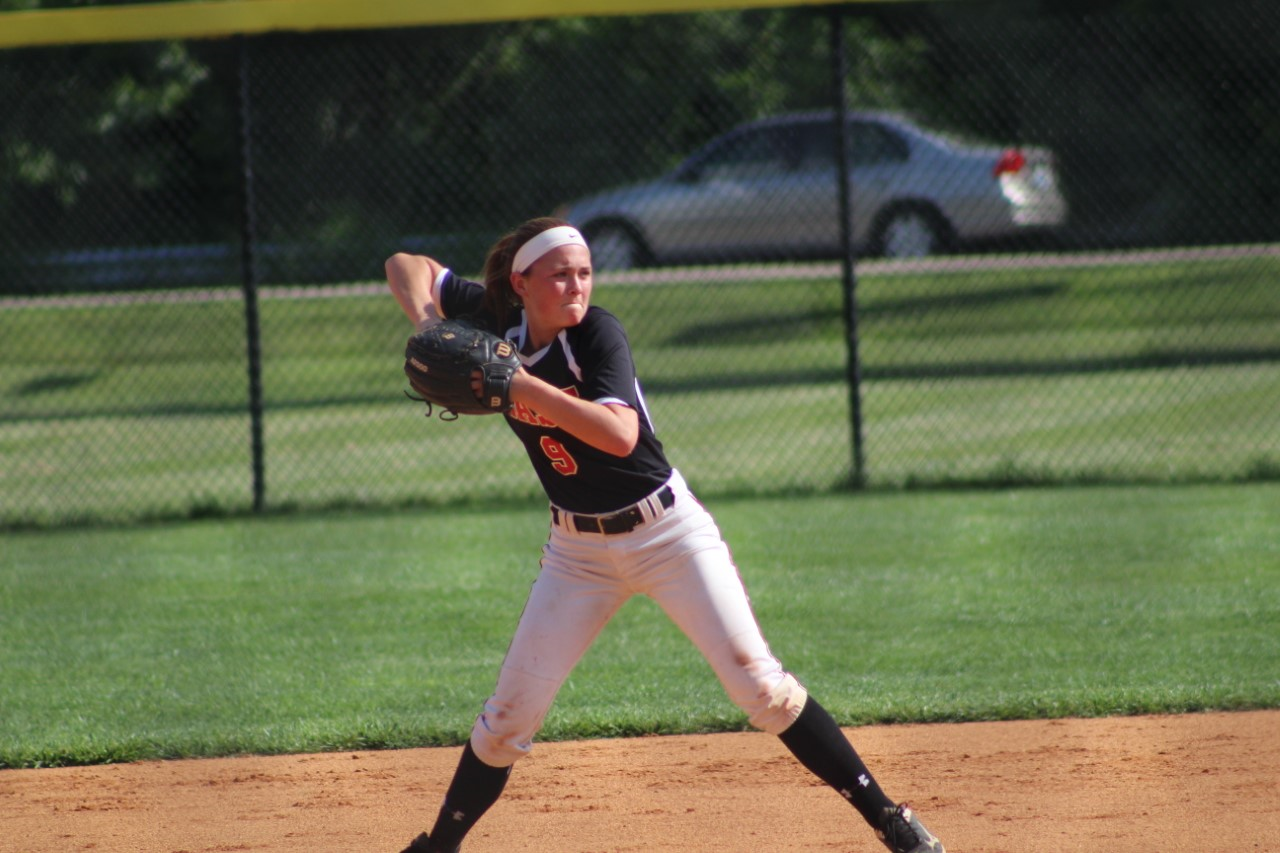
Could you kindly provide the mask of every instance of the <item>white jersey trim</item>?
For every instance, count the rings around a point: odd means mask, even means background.
[[[429,294],[433,304],[441,317],[445,317],[444,311],[441,299],[441,289],[444,281],[452,272],[447,268],[442,268],[440,272],[432,283]]]
[[[569,345],[566,330],[562,330],[558,333],[557,338],[565,354],[568,367],[579,382],[583,382],[583,374],[580,366],[577,362],[571,347]]]

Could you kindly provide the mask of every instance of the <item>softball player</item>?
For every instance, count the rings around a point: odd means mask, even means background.
[[[550,501],[550,529],[540,568],[492,693],[476,721],[432,830],[415,838],[404,853],[454,853],[475,823],[500,796],[515,762],[527,754],[557,691],[606,623],[633,594],[648,594],[703,653],[729,695],[755,727],[778,736],[802,764],[852,804],[891,851],[909,853],[944,850],[909,808],[888,799],[832,718],[770,652],[750,606],[747,593],[716,524],[666,458],[649,417],[623,326],[613,314],[589,303],[593,284],[590,251],[580,232],[558,219],[540,218],[525,223],[496,243],[486,259],[483,285],[463,279],[430,257],[398,254],[386,261],[387,280],[398,304],[419,330],[443,318],[468,315],[519,346],[522,365],[512,380],[507,423],[522,442]]]

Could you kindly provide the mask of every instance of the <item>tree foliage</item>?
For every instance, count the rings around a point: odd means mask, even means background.
[[[248,71],[249,137],[259,239],[315,256],[338,247],[361,247],[342,275],[373,275],[387,246],[419,234],[457,234],[474,258],[507,225],[589,191],[656,176],[708,139],[742,121],[780,111],[831,105],[830,10],[795,8],[651,16],[544,19],[501,24],[335,33],[278,34],[250,39],[11,50],[0,54],[0,114],[6,118],[0,160],[0,260],[27,252],[90,246],[235,242],[242,222],[244,166],[238,108],[242,67]],[[1210,7],[1184,0],[1121,0],[1089,2],[985,0],[961,3],[850,5],[842,10],[848,61],[844,84],[851,106],[906,109],[947,128],[990,139],[1045,144],[1059,154],[1081,240],[1111,243],[1275,239],[1280,210],[1280,94],[1280,12],[1264,0],[1228,0]],[[31,8],[34,0],[0,0],[0,9]],[[324,278],[329,273],[283,269],[281,274]]]

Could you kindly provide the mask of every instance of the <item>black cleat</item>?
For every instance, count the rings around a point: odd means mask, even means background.
[[[443,851],[432,845],[428,834],[424,832],[414,839],[406,849],[401,853],[459,853],[460,847],[455,847],[450,851]]]
[[[924,827],[911,809],[904,803],[892,809],[885,808],[881,822],[881,826],[875,833],[889,850],[895,853],[946,853],[942,843]]]

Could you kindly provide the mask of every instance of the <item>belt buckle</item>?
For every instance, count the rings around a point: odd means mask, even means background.
[[[592,516],[573,513],[566,513],[568,520],[574,529],[581,533],[603,533],[599,518]]]
[[[573,515],[575,528],[580,532],[597,533],[601,535],[616,535],[631,532],[643,522],[643,515],[637,507],[631,507],[613,514],[605,516]]]
[[[569,514],[574,528],[581,533],[587,533],[607,535],[611,532],[605,528],[606,520],[613,517],[604,517],[588,515],[574,514]]]
[[[564,513],[572,521],[572,525],[578,532],[589,533],[597,533],[601,535],[613,535],[631,532],[646,521],[640,503],[606,516],[583,515],[574,513]],[[669,509],[674,503],[674,496],[669,487],[665,487],[652,498],[646,498],[652,510]]]
[[[621,533],[631,532],[644,523],[644,517],[642,512],[638,507],[633,506],[610,517],[610,521],[616,523],[621,523],[616,532]]]

